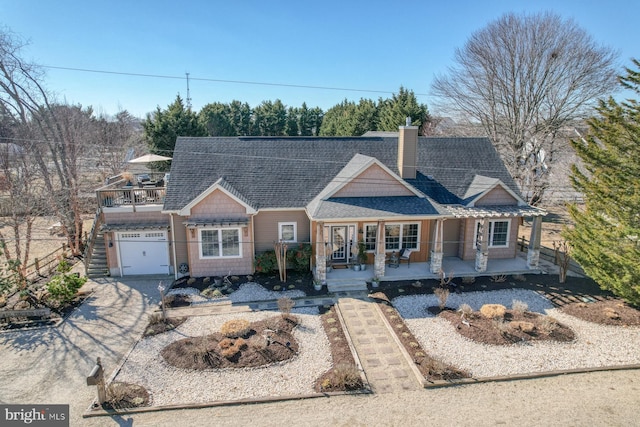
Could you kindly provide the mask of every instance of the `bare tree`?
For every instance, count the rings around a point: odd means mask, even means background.
[[[31,237],[35,219],[42,214],[43,198],[41,187],[37,183],[38,171],[36,165],[28,158],[28,153],[17,144],[4,142],[0,142],[0,176],[2,176],[2,186],[0,196],[2,207],[0,221],[0,264],[13,265],[12,269],[17,273],[18,284],[23,287],[26,283],[26,274],[25,269],[30,259]],[[6,226],[7,232],[2,231]]]
[[[447,75],[438,76],[432,85],[432,92],[437,98],[436,105],[445,113],[480,123],[497,148],[522,191],[533,205],[540,202],[548,185],[547,177],[555,159],[559,144],[568,144],[559,134],[561,128],[576,119],[587,117],[597,99],[613,92],[616,86],[616,72],[613,65],[618,54],[609,48],[597,45],[588,34],[573,21],[548,13],[521,16],[509,13],[488,24],[485,28],[473,33],[462,49],[455,50],[455,65],[449,68]]]
[[[38,166],[41,182],[48,195],[50,209],[59,219],[73,255],[81,254],[82,223],[79,196],[80,173],[77,167],[83,145],[81,124],[74,120],[83,115],[81,107],[69,107],[57,105],[42,85],[42,73],[40,68],[21,59],[20,50],[24,45],[21,39],[13,35],[7,30],[0,29],[0,115],[10,118],[14,127],[19,129],[21,137],[15,141],[29,152],[31,160]]]
[[[96,165],[103,181],[106,177],[116,175],[123,171],[125,166],[124,162],[127,153],[132,147],[136,153],[143,151],[145,146],[142,132],[141,123],[127,111],[124,110],[119,112],[112,118],[103,115],[98,118],[95,138],[92,145],[92,158],[99,159]]]

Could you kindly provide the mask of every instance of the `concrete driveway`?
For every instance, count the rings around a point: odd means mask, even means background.
[[[166,411],[132,415],[83,419],[82,415],[95,396],[95,388],[86,386],[85,378],[99,355],[109,376],[140,335],[146,323],[148,314],[159,303],[158,278],[120,280],[112,279],[85,284],[95,290],[93,296],[58,328],[0,334],[0,403],[70,404],[71,426],[153,426],[267,425],[280,426],[286,423],[299,426],[346,425],[474,425],[478,426],[502,424],[537,425],[631,425],[637,424],[637,409],[640,404],[640,370],[599,372],[529,380],[489,383],[430,390],[402,391],[391,394],[344,396],[272,403],[187,410]]]
[[[97,423],[80,417],[96,394],[95,387],[86,386],[86,377],[95,363],[96,357],[100,357],[107,376],[111,375],[118,363],[139,337],[147,321],[148,313],[156,307],[159,301],[158,278],[120,280],[102,279],[87,282],[83,290],[94,289],[92,296],[57,328],[12,332],[0,334],[0,403],[70,404],[71,425],[105,425],[107,418]]]

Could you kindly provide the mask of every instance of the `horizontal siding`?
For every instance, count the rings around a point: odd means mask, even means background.
[[[295,222],[297,225],[297,238],[299,243],[307,243],[311,241],[310,230],[310,222],[305,212],[300,210],[294,211],[260,211],[254,217],[255,239],[255,250],[257,254],[265,251],[274,249],[274,243],[278,241],[278,222]]]
[[[103,212],[103,215],[105,224],[124,224],[129,223],[133,224],[154,223],[160,223],[165,222],[169,226],[169,215],[161,212],[162,211],[148,211],[144,212],[139,211],[135,212]]]
[[[520,220],[519,218],[511,218],[509,241],[509,245],[505,248],[489,248],[489,259],[507,259],[516,257],[518,232]],[[475,227],[476,219],[467,219],[462,221],[464,223],[463,230],[464,234],[463,235],[464,243],[461,245],[462,249],[460,256],[463,260],[474,260],[476,255],[475,240]]]

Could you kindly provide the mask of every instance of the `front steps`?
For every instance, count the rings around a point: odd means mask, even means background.
[[[327,282],[327,289],[329,293],[349,292],[358,291],[367,291],[367,282],[364,280],[352,279],[348,280],[342,279],[343,280],[335,279],[328,279]]]

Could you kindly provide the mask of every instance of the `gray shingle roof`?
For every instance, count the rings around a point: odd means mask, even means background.
[[[180,209],[221,178],[255,209],[268,208],[303,208],[334,179],[357,153],[376,158],[397,174],[397,137],[235,137],[203,138],[179,137],[176,143],[164,208],[171,211]],[[487,138],[421,138],[418,143],[418,178],[406,181],[439,204],[460,204],[476,175],[499,179],[517,194],[519,190]]]
[[[353,218],[374,219],[408,216],[416,216],[445,214],[446,212],[440,210],[426,198],[415,196],[397,196],[393,197],[345,197],[333,198],[326,200],[320,202],[318,207],[314,214],[314,219],[323,220],[341,218]]]

